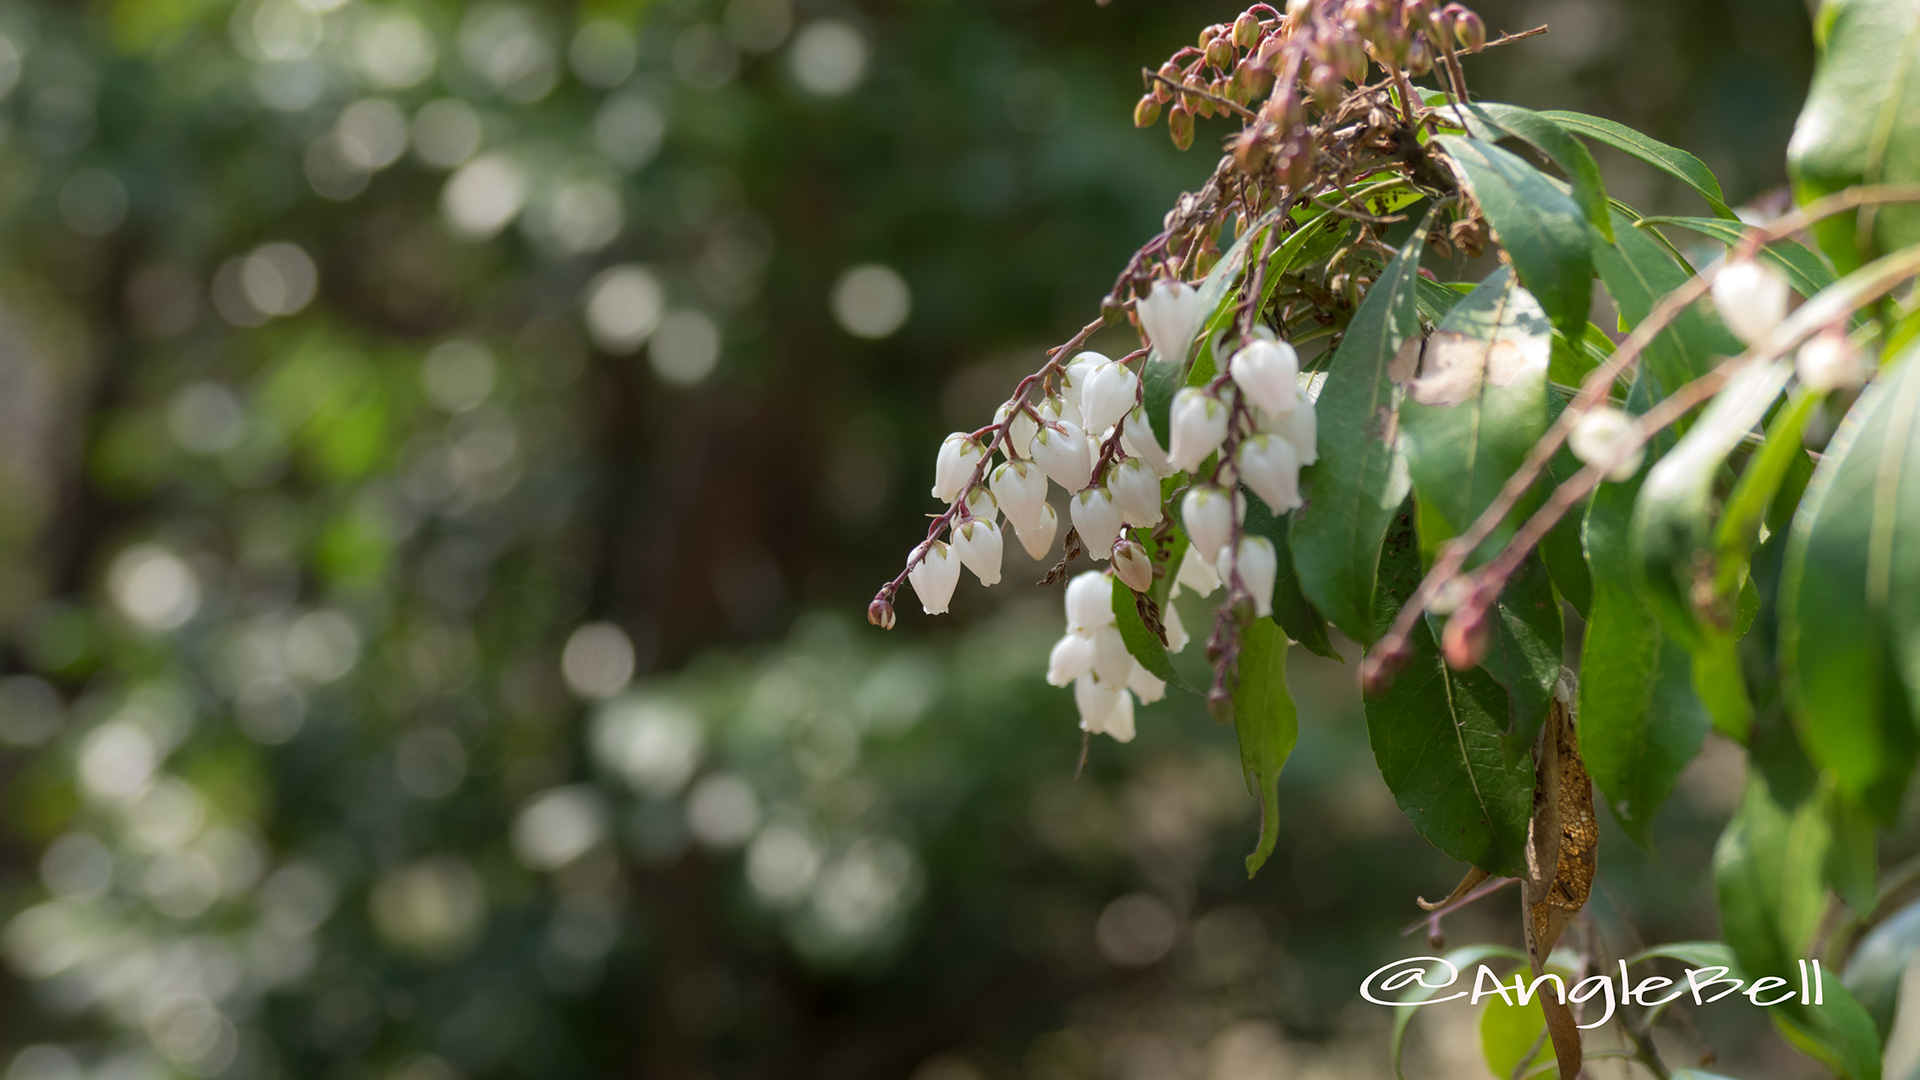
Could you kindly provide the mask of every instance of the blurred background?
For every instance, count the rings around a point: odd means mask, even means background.
[[[1294,658],[1303,735],[1283,780],[1281,850],[1251,883],[1241,865],[1258,828],[1231,734],[1178,696],[1142,710],[1135,744],[1095,743],[1083,777],[1070,697],[1040,678],[1062,612],[1013,543],[1002,588],[962,584],[951,618],[927,620],[909,600],[892,635],[865,626],[863,605],[923,531],[935,446],[949,429],[982,425],[1015,379],[1076,328],[1176,195],[1206,178],[1224,122],[1206,120],[1190,154],[1129,122],[1139,76],[1234,5],[1075,0],[608,0],[461,4],[445,0],[52,0],[0,9],[0,1056],[7,1080],[195,1078],[911,1077],[915,1080],[1386,1077],[1388,1016],[1355,993],[1375,965],[1427,950],[1412,898],[1445,894],[1459,873],[1402,818],[1374,771],[1349,664]],[[1470,61],[1480,97],[1605,114],[1699,153],[1738,201],[1774,194],[1812,56],[1802,0],[1488,0],[1491,28],[1553,32]],[[1738,756],[1711,745],[1668,810],[1653,854],[1608,831],[1594,913],[1612,946],[1717,935],[1706,858],[1741,785]],[[1810,1076],[1749,1012],[1720,1006],[1668,1050],[1742,1076]],[[1414,1022],[1409,1076],[1481,1076],[1475,1016],[1450,1010]],[[1646,212],[1704,212],[1657,174],[1599,148],[1612,193]],[[1449,921],[1450,941],[1521,942],[1507,895]]]

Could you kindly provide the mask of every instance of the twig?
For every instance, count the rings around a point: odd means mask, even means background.
[[[1245,119],[1251,120],[1255,118],[1255,114],[1239,104],[1228,99],[1217,96],[1208,91],[1196,89],[1161,75],[1156,71],[1143,67],[1142,74],[1148,80],[1163,83],[1178,93],[1194,96],[1208,101]]]

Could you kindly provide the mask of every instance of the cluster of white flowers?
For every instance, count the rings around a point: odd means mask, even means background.
[[[1155,569],[1147,550],[1126,531],[1160,527],[1166,515],[1161,484],[1179,472],[1194,474],[1180,505],[1189,543],[1169,597],[1186,588],[1205,596],[1229,581],[1231,599],[1246,595],[1258,617],[1270,615],[1278,558],[1271,540],[1243,533],[1247,503],[1242,483],[1280,516],[1300,506],[1299,471],[1317,459],[1317,426],[1313,402],[1303,390],[1295,350],[1262,327],[1230,357],[1224,378],[1178,390],[1171,405],[1167,446],[1163,447],[1146,416],[1140,374],[1123,362],[1089,351],[1043,370],[979,432],[952,432],[938,450],[932,495],[951,507],[942,520],[947,538],[936,532],[910,555],[906,579],[928,614],[946,612],[964,566],[986,586],[1001,578],[1002,514],[1029,555],[1041,560],[1054,548],[1060,517],[1047,499],[1051,483],[1065,490],[1071,525],[1089,556],[1110,566],[1078,575],[1067,588],[1068,632],[1053,649],[1048,678],[1054,685],[1074,687],[1083,730],[1129,740],[1134,735],[1133,704],[1160,700],[1166,688],[1129,654],[1112,615],[1114,578],[1138,594],[1151,589]],[[1198,292],[1186,283],[1162,279],[1135,306],[1144,335],[1160,356],[1184,362],[1206,318]],[[1176,653],[1188,642],[1170,602],[1163,613],[1168,647]],[[893,612],[884,592],[869,617],[889,626]],[[1025,390],[1037,382],[1045,396],[1031,401]],[[1218,455],[1217,466],[1203,476],[1201,466]]]

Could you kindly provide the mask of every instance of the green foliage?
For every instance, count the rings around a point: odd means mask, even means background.
[[[1298,715],[1286,682],[1287,638],[1273,621],[1256,621],[1248,627],[1242,638],[1238,685],[1233,692],[1234,722],[1239,743],[1241,764],[1249,789],[1261,803],[1261,830],[1256,850],[1245,859],[1249,876],[1255,875],[1273,851],[1282,826],[1279,815],[1278,780],[1298,738]]]
[[[1475,139],[1442,135],[1437,141],[1453,155],[1518,276],[1563,333],[1574,338],[1584,333],[1591,296],[1592,261],[1582,209],[1555,183],[1515,154]]]

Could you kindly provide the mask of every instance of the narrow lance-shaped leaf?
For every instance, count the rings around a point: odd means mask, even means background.
[[[1513,153],[1482,141],[1459,136],[1440,136],[1436,139],[1460,167],[1464,180],[1521,279],[1558,326],[1570,336],[1584,332],[1591,297],[1592,259],[1589,249],[1589,227],[1580,208],[1558,184]]]
[[[1607,197],[1599,167],[1586,147],[1555,120],[1532,110],[1501,103],[1478,103],[1467,107],[1470,120],[1483,119],[1496,128],[1499,134],[1509,135],[1527,143],[1566,173],[1572,187],[1574,199],[1581,207],[1590,223],[1610,242],[1613,238]],[[1473,130],[1474,137],[1488,139],[1481,131]]]
[[[1534,768],[1532,761],[1508,762],[1499,733],[1508,725],[1506,691],[1482,668],[1457,673],[1445,664],[1430,626],[1422,619],[1411,634],[1411,655],[1387,689],[1365,702],[1369,739],[1384,780],[1419,832],[1446,854],[1498,875],[1524,876],[1527,824],[1532,811]],[[1383,547],[1378,615],[1383,630],[1418,584],[1421,572],[1410,506],[1400,514]]]
[[[1605,143],[1631,155],[1679,179],[1706,199],[1717,215],[1730,219],[1737,217],[1725,202],[1721,186],[1711,171],[1694,155],[1661,142],[1611,120],[1571,111],[1549,110],[1538,114],[1553,121],[1569,132]]]
[[[1817,764],[1834,771],[1842,790],[1889,820],[1905,787],[1912,757],[1891,752],[1901,741],[1911,744],[1911,705],[1920,689],[1920,364],[1912,347],[1862,395],[1827,448],[1794,520],[1782,585],[1781,647],[1790,701],[1809,754]]]
[[[1588,769],[1622,828],[1639,844],[1648,846],[1651,823],[1684,768],[1698,752],[1711,722],[1692,687],[1687,651],[1663,633],[1659,623],[1631,588],[1626,534],[1639,483],[1606,483],[1595,494],[1586,516],[1584,536],[1593,587],[1592,608],[1582,645],[1579,703],[1580,742]]]
[[[1780,239],[1759,248],[1759,257],[1780,272],[1801,296],[1811,297],[1837,280],[1835,272],[1814,252],[1793,239]],[[1748,230],[1745,223],[1718,218],[1649,216],[1638,219],[1636,227],[1644,229],[1657,225],[1670,224],[1708,236],[1731,247],[1741,242]]]
[[[1788,148],[1788,162],[1802,202],[1859,184],[1909,184],[1920,181],[1920,6],[1909,0],[1826,0],[1816,20],[1823,51],[1809,93]],[[1837,215],[1816,226],[1818,241],[1844,272],[1872,255],[1858,245],[1863,230],[1881,251],[1893,251],[1920,241],[1920,207],[1907,203],[1862,208],[1869,220],[1865,231],[1854,214]]]
[[[1397,447],[1395,394],[1389,367],[1401,344],[1417,331],[1416,299],[1419,257],[1426,229],[1424,220],[1393,261],[1384,269],[1357,311],[1334,357],[1317,405],[1319,440],[1317,463],[1302,470],[1301,485],[1306,504],[1293,515],[1291,546],[1303,591],[1321,613],[1351,638],[1365,643],[1373,639],[1372,606],[1381,542],[1410,486],[1405,463]]]
[[[1261,805],[1261,831],[1255,851],[1245,858],[1250,878],[1258,871],[1275,848],[1279,831],[1277,782],[1280,774],[1297,741],[1299,718],[1286,681],[1287,638],[1271,620],[1256,620],[1241,629],[1241,645],[1234,696],[1234,719],[1245,777]]]
[[[1622,329],[1630,329],[1645,320],[1661,297],[1687,283],[1692,271],[1678,263],[1658,240],[1633,226],[1633,219],[1615,209],[1616,244],[1595,243],[1593,250],[1598,273],[1618,308]],[[1643,390],[1656,402],[1684,383],[1707,373],[1723,358],[1741,354],[1744,346],[1715,319],[1710,319],[1700,305],[1692,305],[1654,338],[1641,358],[1641,368],[1647,380]]]

